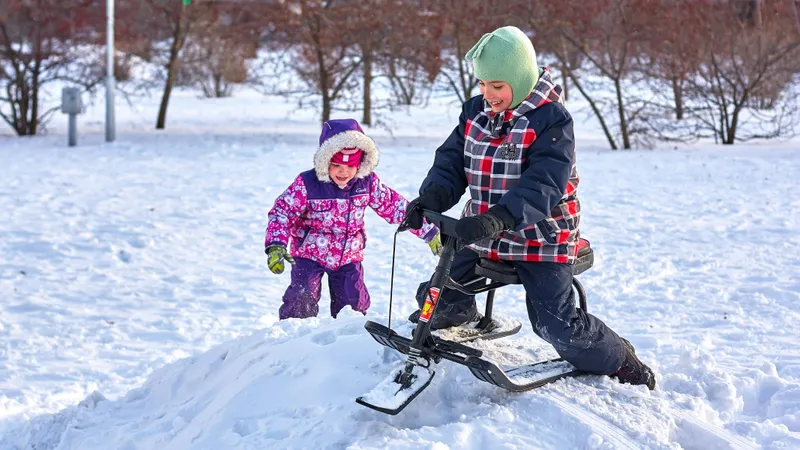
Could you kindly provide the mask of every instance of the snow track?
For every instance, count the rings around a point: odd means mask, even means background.
[[[755,443],[743,437],[734,434],[725,429],[704,421],[694,416],[690,413],[686,411],[681,411],[672,409],[668,409],[667,414],[675,420],[677,428],[673,434],[674,439],[685,449],[746,450],[760,448]]]
[[[642,448],[637,443],[628,436],[626,432],[614,424],[584,408],[579,407],[569,402],[566,397],[554,393],[546,397],[568,414],[583,423],[596,434],[602,437],[605,442],[611,445],[611,448],[618,449],[623,449],[636,450]]]

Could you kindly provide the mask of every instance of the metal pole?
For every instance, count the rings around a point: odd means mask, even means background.
[[[113,142],[115,139],[115,128],[114,97],[115,90],[114,67],[114,0],[106,0],[107,12],[107,55],[106,62],[107,66],[106,89],[106,142]]]
[[[75,114],[68,114],[68,122],[69,126],[68,133],[68,146],[72,147],[76,146],[77,140],[77,119],[76,121],[77,115]]]

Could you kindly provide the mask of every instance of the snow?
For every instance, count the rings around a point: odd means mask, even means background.
[[[194,92],[178,91],[171,100],[167,131],[152,131],[159,98],[118,104],[118,141],[103,143],[103,102],[95,102],[79,120],[79,147],[66,148],[66,117],[59,115],[46,136],[22,139],[0,136],[0,403],[0,449],[251,449],[280,448],[369,449],[587,448],[722,449],[800,447],[800,244],[800,157],[793,142],[761,143],[726,148],[703,145],[647,151],[608,152],[593,123],[578,123],[582,232],[595,250],[595,266],[580,276],[588,294],[588,308],[635,345],[639,356],[657,372],[658,389],[653,392],[596,375],[562,380],[529,393],[513,394],[476,379],[468,369],[446,361],[436,365],[432,383],[397,416],[388,416],[356,404],[355,399],[373,389],[404,362],[396,352],[386,351],[362,328],[365,320],[387,323],[393,229],[371,213],[367,218],[366,283],[374,302],[366,318],[347,309],[335,320],[327,316],[329,297],[324,292],[318,319],[277,321],[277,311],[289,277],[269,274],[262,248],[266,214],[274,199],[300,171],[310,168],[318,136],[317,114],[280,99],[241,92],[231,99],[200,100]],[[427,107],[398,112],[385,119],[392,127],[369,129],[382,152],[378,172],[385,183],[412,198],[431,162],[433,151],[452,129],[459,110],[451,103],[436,99]],[[556,356],[530,329],[522,290],[516,285],[498,291],[494,309],[523,323],[520,334],[474,345],[506,368]],[[399,235],[392,317],[393,328],[407,335],[417,284],[432,273],[436,261],[422,242],[407,233]]]

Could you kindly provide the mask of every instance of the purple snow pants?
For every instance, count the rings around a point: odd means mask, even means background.
[[[279,310],[279,319],[316,317],[318,313],[322,279],[323,274],[327,274],[331,301],[330,314],[335,318],[344,307],[349,305],[354,310],[365,314],[370,305],[370,298],[363,279],[363,270],[360,262],[351,263],[341,267],[337,270],[329,269],[311,260],[304,258],[295,258],[296,262],[291,268],[291,283],[283,297],[283,303]]]

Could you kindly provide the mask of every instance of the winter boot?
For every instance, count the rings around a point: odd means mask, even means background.
[[[440,305],[431,318],[431,330],[437,330],[464,325],[468,323],[480,321],[484,317],[477,310],[476,306],[473,304],[471,308],[463,312],[457,312],[449,311],[445,305]],[[413,323],[418,323],[420,314],[420,310],[416,310],[407,319]]]
[[[639,360],[635,353],[635,349],[629,341],[620,337],[624,345],[626,354],[622,366],[611,376],[616,378],[622,383],[628,383],[634,385],[646,385],[650,390],[654,390],[656,385],[655,376],[651,369]]]

